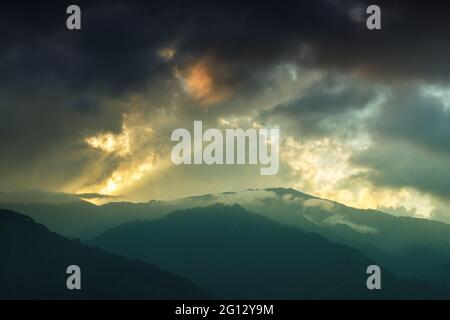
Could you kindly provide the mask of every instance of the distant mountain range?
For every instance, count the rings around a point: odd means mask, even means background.
[[[150,264],[138,261],[131,260],[84,245],[78,241],[70,240],[51,232],[44,226],[36,223],[30,218],[8,210],[0,210],[0,299],[192,299],[209,298],[214,297],[185,279],[163,271]],[[81,290],[67,290],[66,283],[67,276],[66,271],[68,266],[75,264],[81,268]]]
[[[383,266],[398,275],[410,278],[417,278],[425,281],[434,286],[450,285],[450,225],[436,221],[407,217],[398,217],[375,210],[364,210],[348,207],[341,204],[305,194],[293,189],[277,188],[258,190],[247,190],[240,192],[228,192],[217,194],[209,194],[170,201],[153,201],[138,204],[123,202],[111,203],[100,206],[96,206],[71,195],[65,196],[40,194],[34,196],[32,201],[24,201],[30,196],[12,197],[7,193],[0,194],[0,207],[16,210],[29,216],[52,230],[72,238],[77,237],[85,241],[96,238],[100,235],[105,236],[104,232],[137,220],[147,220],[158,221],[174,211],[197,208],[203,208],[219,203],[230,205],[239,204],[243,209],[267,217],[273,222],[294,228],[305,233],[314,233],[331,242],[353,248],[375,263]],[[133,256],[133,248],[127,247],[128,252],[120,252],[128,256]],[[105,247],[116,251],[119,247],[109,246],[110,242],[104,243]],[[148,256],[137,256],[159,265]],[[160,265],[168,270],[172,271],[169,265]]]
[[[366,267],[375,263],[357,251],[348,247],[332,243],[315,234],[307,234],[294,227],[284,226],[258,214],[251,213],[239,206],[212,205],[214,206],[182,210],[153,221],[135,221],[110,230],[93,240],[92,243],[121,255],[154,263],[163,268],[184,276],[221,297],[231,299],[323,299],[432,298],[450,297],[450,291],[436,288],[419,281],[402,279],[383,269],[383,290],[368,290],[366,286]]]

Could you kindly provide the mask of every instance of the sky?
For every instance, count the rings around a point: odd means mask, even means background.
[[[82,30],[70,31],[66,28],[66,9],[72,2],[37,1],[2,4],[0,21],[0,192],[36,190],[84,194],[86,199],[119,199],[129,201],[148,201],[152,199],[172,199],[198,194],[271,187],[289,187],[358,208],[373,208],[396,214],[450,221],[450,52],[448,6],[444,1],[379,1],[375,2],[334,0],[302,1],[76,1],[82,12]],[[280,128],[280,171],[274,176],[260,176],[258,166],[175,166],[170,162],[171,132],[178,128],[193,128],[193,120],[202,120],[204,128]],[[381,30],[367,30],[365,8],[376,3],[381,9]]]

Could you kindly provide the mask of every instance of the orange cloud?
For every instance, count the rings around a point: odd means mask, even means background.
[[[214,78],[214,74],[212,66],[212,60],[204,58],[190,66],[183,72],[179,75],[187,92],[196,100],[205,106],[207,106],[221,101],[228,97],[230,91],[224,86],[219,86],[216,79]]]

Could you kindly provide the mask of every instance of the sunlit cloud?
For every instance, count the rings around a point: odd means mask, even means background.
[[[364,175],[368,169],[353,165],[350,160],[353,152],[367,148],[371,142],[366,138],[361,138],[346,142],[325,138],[317,140],[309,140],[305,142],[300,142],[288,137],[284,147],[284,159],[294,172],[296,177],[292,184],[296,188],[319,197],[339,202],[349,206],[365,209],[380,209],[395,212],[395,209],[402,208],[418,217],[429,218],[435,209],[432,199],[427,195],[416,191],[410,188],[391,188],[374,186]]]
[[[182,71],[177,70],[176,74],[181,81],[184,88],[192,98],[204,106],[208,106],[221,101],[225,99],[229,96],[230,92],[228,88],[219,86],[216,79],[214,77],[214,73],[212,67],[212,62],[208,58],[204,58],[189,66],[189,67]]]
[[[120,156],[127,156],[130,152],[130,141],[129,132],[127,128],[123,128],[123,132],[120,134],[114,134],[110,132],[106,133],[102,133],[92,136],[86,137],[85,141],[90,147],[101,150],[108,153],[112,153],[116,154]]]
[[[326,138],[315,140],[309,140],[305,142],[300,142],[292,138],[288,138],[285,143],[284,150],[284,159],[288,164],[301,178],[297,185],[301,189],[314,189],[316,193],[323,195],[335,190],[340,181],[348,177],[364,172],[364,169],[354,167],[349,161],[352,153],[353,146],[341,143],[330,138]],[[361,141],[358,146],[363,149],[366,142]]]
[[[360,233],[367,234],[373,234],[378,232],[378,230],[372,227],[366,225],[360,224],[355,223],[348,220],[347,220],[345,216],[339,214],[335,214],[330,216],[323,221],[323,224],[334,225],[342,224]]]
[[[132,162],[131,164],[126,163],[121,166],[116,170],[112,174],[108,179],[100,188],[99,193],[109,195],[115,194],[121,191],[125,188],[130,186],[137,181],[141,180],[146,173],[150,172],[154,167],[154,163],[157,157],[153,154],[149,154],[148,156],[141,161]]]
[[[154,170],[158,159],[158,153],[152,148],[153,130],[142,118],[142,114],[125,114],[123,118],[122,132],[116,134],[110,133],[102,133],[87,137],[84,142],[90,147],[102,151],[105,156],[113,156],[117,157],[117,164],[113,170],[99,182],[75,190],[76,193],[96,193],[106,195],[118,195],[127,190],[128,188]],[[102,167],[102,161],[106,161],[106,157],[99,157],[99,166]]]

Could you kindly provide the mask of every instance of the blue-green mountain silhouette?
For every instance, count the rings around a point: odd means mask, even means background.
[[[450,298],[449,290],[429,286],[420,281],[403,279],[384,269],[382,276],[382,290],[368,290],[366,286],[366,267],[375,263],[357,251],[346,246],[335,244],[316,234],[303,232],[297,228],[279,224],[261,215],[249,212],[240,206],[213,205],[209,207],[196,208],[178,211],[156,220],[131,222],[107,231],[92,241],[92,243],[118,254],[154,263],[162,268],[189,278],[200,286],[224,298],[239,299],[307,299],[311,298],[340,299],[348,298],[365,299],[388,298]]]
[[[8,210],[0,210],[0,299],[184,299],[211,298],[212,295],[194,285],[190,281],[163,271],[150,264],[138,261],[131,260],[87,246],[75,240],[69,240],[55,233],[51,232],[44,226],[36,223],[30,218]],[[69,265],[78,265],[81,269],[81,290],[68,290],[65,283],[68,276],[65,271]]]
[[[118,202],[97,206],[82,200],[73,195],[47,194],[40,193],[13,195],[6,193],[0,195],[0,207],[12,209],[25,214],[55,231],[69,237],[76,237],[85,240],[93,238],[106,230],[137,219],[157,219],[174,211],[182,209],[208,206],[217,203],[238,204],[246,209],[263,215],[278,223],[299,228],[303,231],[316,233],[332,242],[349,246],[358,250],[374,261],[403,276],[419,278],[433,284],[440,285],[442,281],[450,277],[450,269],[444,267],[450,264],[450,225],[437,221],[408,217],[399,217],[374,210],[365,210],[353,208],[334,202],[312,196],[290,188],[270,188],[268,189],[251,189],[240,192],[226,192],[218,194],[208,194],[169,201],[152,201],[145,203]],[[31,197],[33,201],[26,200]]]

